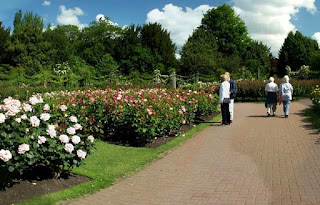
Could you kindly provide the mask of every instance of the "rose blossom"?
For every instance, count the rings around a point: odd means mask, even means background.
[[[44,121],[45,121],[49,120],[51,116],[49,116],[51,115],[47,113],[43,113],[40,115],[40,119]]]
[[[48,135],[50,135],[51,139],[52,138],[56,137],[56,133],[55,126],[53,125],[48,125],[48,129],[46,130]]]
[[[40,120],[35,116],[33,116],[30,118],[30,122],[33,127],[38,127],[40,124]]]
[[[25,104],[27,103],[23,104],[23,108],[25,112],[31,112],[32,110],[32,106],[29,104]]]
[[[77,150],[77,155],[80,159],[84,159],[86,157],[87,153],[86,152],[81,150]]]
[[[77,117],[73,116],[70,116],[69,119],[71,122],[77,123]]]
[[[26,152],[30,150],[30,146],[28,144],[22,143],[24,144],[19,145],[18,149],[18,153],[20,154],[24,154]]]
[[[45,137],[41,136],[39,136],[38,139],[38,144],[42,144],[46,142],[47,140]]]
[[[60,135],[59,140],[63,143],[68,143],[69,141],[69,137],[66,135]]]
[[[12,155],[10,151],[8,150],[1,149],[0,152],[0,159],[4,161],[5,162],[10,161],[8,160],[12,159]]]
[[[182,124],[186,124],[186,120],[184,120],[180,123]]]
[[[66,152],[70,153],[74,150],[74,146],[72,144],[68,143],[64,146],[66,147],[64,148]]]
[[[19,113],[21,108],[20,109],[21,103],[19,100],[15,100],[11,97],[9,97],[3,100],[4,101],[4,105],[2,105],[2,109],[5,111],[7,111],[5,115],[8,116],[14,116]]]
[[[21,118],[17,118],[14,120],[18,123],[21,123]]]
[[[81,140],[79,136],[76,135],[72,137],[72,140],[73,144],[77,145],[78,144],[79,144]]]
[[[43,109],[45,110],[43,111],[49,111],[50,110],[50,106],[47,104],[45,104]]]
[[[75,128],[71,127],[67,129],[67,133],[71,135],[74,135],[76,132]]]
[[[74,127],[76,130],[82,130],[83,127],[79,124],[75,124]]]
[[[29,98],[29,102],[33,105],[35,105],[39,103],[43,103],[43,98],[42,100],[41,96],[33,96]]]
[[[31,134],[30,139],[33,140],[34,138],[33,134],[32,136]]]
[[[28,133],[29,133],[30,129],[29,131],[29,128],[26,128],[25,132]]]
[[[90,142],[94,142],[94,138],[91,134],[89,137],[88,135],[88,139]]]
[[[0,123],[4,123],[6,119],[6,116],[2,113],[0,113]]]
[[[23,114],[21,117],[22,120],[24,120],[28,119],[27,115]]]
[[[65,105],[61,105],[60,107],[61,111],[66,111],[67,110],[67,106]]]

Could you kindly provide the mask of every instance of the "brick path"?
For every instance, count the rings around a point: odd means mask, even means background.
[[[310,105],[310,101],[304,100],[291,104],[291,114],[288,119],[280,117],[266,118],[266,112],[263,104],[251,103],[241,103],[235,105],[235,122],[230,126],[219,127],[211,126],[199,133],[193,138],[174,150],[162,159],[155,162],[144,170],[113,186],[95,194],[71,201],[72,204],[164,204],[286,204],[320,204],[320,145],[314,144],[317,137],[315,130],[311,130],[300,113],[305,108]],[[280,110],[278,106],[278,113],[282,115],[282,105]]]

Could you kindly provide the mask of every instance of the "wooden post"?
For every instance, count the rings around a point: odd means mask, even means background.
[[[173,89],[176,89],[176,72],[173,72],[172,77]]]
[[[196,77],[196,83],[200,82],[199,81],[199,72],[197,72]]]

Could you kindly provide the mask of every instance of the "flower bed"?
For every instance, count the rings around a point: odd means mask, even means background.
[[[212,92],[184,90],[170,90],[158,88],[159,89],[138,89],[118,90],[112,89],[65,92],[63,91],[46,94],[45,98],[58,105],[63,104],[68,107],[68,111],[83,121],[85,132],[101,133],[100,137],[104,139],[106,138],[133,145],[142,145],[157,137],[177,134],[181,126],[194,121],[197,116],[208,115],[216,111],[218,103],[217,98]]]
[[[48,102],[46,104],[40,96],[32,96],[28,102],[23,103],[10,97],[5,99],[3,105],[0,105],[0,139],[1,143],[0,148],[0,181],[2,186],[6,186],[12,179],[21,176],[27,172],[32,172],[36,169],[45,167],[53,177],[58,177],[61,173],[70,171],[74,166],[78,166],[84,163],[83,159],[92,152],[94,139],[93,136],[88,136],[84,134],[81,123],[79,123],[77,117],[71,115],[67,110],[59,109]]]
[[[311,99],[315,109],[319,114],[320,112],[320,89],[318,85],[316,85],[314,89],[311,93]]]

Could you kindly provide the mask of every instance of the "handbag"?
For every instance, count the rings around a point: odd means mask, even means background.
[[[230,98],[224,98],[223,101],[223,103],[229,104],[230,102]]]

